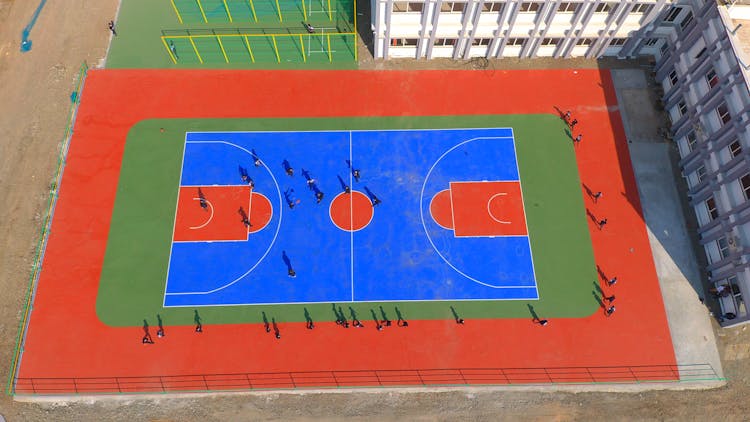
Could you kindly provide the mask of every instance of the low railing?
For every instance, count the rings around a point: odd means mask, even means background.
[[[436,386],[503,386],[542,384],[576,384],[722,381],[710,364],[689,365],[666,365],[587,367],[437,369],[333,371],[263,373],[126,377],[70,378],[16,378],[14,386],[14,394],[102,394],[138,393],[201,392],[217,391],[331,388]]]
[[[18,333],[12,357],[7,388],[7,393],[12,393],[13,381],[16,374],[23,349],[26,330],[27,328],[38,279],[41,271],[44,254],[58,195],[58,191],[62,177],[69,146],[84,84],[89,67],[85,62],[80,66],[77,76],[76,84],[70,98],[72,103],[69,110],[68,122],[65,128],[55,170],[43,216],[43,221],[38,241],[35,247],[31,270],[24,300],[24,306],[19,324]]]

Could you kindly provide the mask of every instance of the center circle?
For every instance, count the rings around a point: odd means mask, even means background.
[[[339,193],[332,201],[329,210],[329,214],[332,222],[340,229],[344,231],[357,231],[362,229],[370,223],[374,214],[374,208],[372,203],[367,195],[358,191],[352,191],[349,193]]]

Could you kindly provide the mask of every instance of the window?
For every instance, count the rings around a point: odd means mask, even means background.
[[[665,22],[672,22],[675,20],[682,10],[682,8],[676,7],[672,9],[671,9],[667,15],[664,19]]]
[[[393,38],[391,44],[393,46],[416,46],[418,41],[419,40],[415,38],[413,39],[409,39]]]
[[[673,85],[673,86],[677,84],[678,80],[678,78],[676,70],[674,70],[668,74],[671,85]]]
[[[491,3],[487,3],[483,4],[482,9],[483,12],[502,12],[504,5],[505,4],[497,2],[493,2]]]
[[[568,13],[572,13],[576,12],[580,4],[581,3],[566,2],[562,2],[558,7],[557,11],[559,12]]]
[[[596,6],[595,11],[597,13],[605,13],[610,11],[612,9],[611,8],[610,4],[606,3],[601,3]]]
[[[729,151],[732,158],[739,156],[742,152],[742,148],[740,142],[736,140],[730,144],[728,148],[729,148]]]
[[[729,122],[731,120],[731,116],[729,112],[729,110],[725,102],[718,106],[716,110],[720,120],[722,122],[722,126]]]
[[[649,38],[651,39],[647,39],[644,43],[645,46],[654,46],[658,41],[658,39],[656,38]]]
[[[746,199],[750,199],[750,174],[746,174],[739,179],[740,185],[742,189]]]
[[[443,2],[441,6],[441,12],[463,12],[465,8],[466,4],[466,2]]]
[[[394,2],[393,3],[393,12],[406,12],[408,9],[408,2],[400,1],[396,1]]]
[[[706,170],[705,166],[701,165],[696,171],[696,175],[698,182],[698,183],[702,183],[704,180],[706,176]]]
[[[506,44],[506,45],[513,46],[523,46],[526,40],[525,38],[509,38]]]
[[[661,55],[665,55],[669,48],[669,43],[666,41],[665,41],[660,48],[660,51]]]
[[[707,82],[709,86],[709,89],[712,88],[718,84],[718,77],[714,69],[711,69],[706,75],[705,77]]]
[[[538,3],[529,2],[525,2],[521,4],[519,12],[536,12],[540,9],[540,4]]]
[[[652,10],[653,6],[652,4],[636,4],[631,13],[638,14],[647,14]]]
[[[707,49],[707,48],[703,47],[705,48],[702,49],[696,54],[695,59],[699,59],[706,53]]]
[[[688,145],[689,150],[692,151],[695,149],[695,146],[697,142],[697,138],[695,132],[691,131],[692,132],[687,133],[686,138]]]
[[[680,116],[684,116],[687,112],[687,106],[684,100],[681,100],[678,104],[678,109]]]
[[[683,30],[692,22],[694,17],[692,13],[692,12],[689,11],[685,18],[680,22],[680,26]]]
[[[587,46],[593,44],[593,40],[590,38],[582,38],[578,40],[577,39],[576,44],[578,46]]]
[[[719,215],[716,205],[715,198],[711,197],[705,201],[705,205],[709,216],[710,216],[711,220],[715,220]]]
[[[722,236],[716,240],[716,244],[719,250],[719,252],[722,258],[723,259],[728,257],[730,253],[730,249],[726,237]]]
[[[627,40],[626,38],[613,38],[610,43],[610,46],[621,46],[625,44]]]
[[[544,46],[553,46],[558,44],[561,40],[560,38],[543,38],[541,44],[539,45]]]
[[[437,38],[435,41],[434,46],[454,46],[456,42],[456,38]]]
[[[472,42],[472,46],[485,46],[489,45],[492,40],[492,38],[474,38]]]

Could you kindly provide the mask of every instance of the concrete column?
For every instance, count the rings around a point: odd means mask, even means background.
[[[436,38],[436,34],[438,31],[438,24],[442,6],[443,0],[436,0],[433,4],[432,18],[431,21],[430,37],[429,42],[427,46],[426,56],[427,60],[432,58],[432,52]]]

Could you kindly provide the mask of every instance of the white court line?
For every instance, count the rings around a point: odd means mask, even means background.
[[[350,194],[349,203],[350,201],[350,256],[351,266],[350,270],[351,286],[351,302],[354,302],[355,298],[354,269],[354,229],[353,222],[353,195]],[[354,170],[353,153],[353,149],[352,132],[349,130],[349,161],[351,169]],[[353,176],[352,171],[349,171],[349,184],[350,188],[353,188]],[[373,211],[373,220],[374,218],[374,209]]]
[[[214,208],[212,204],[209,200],[205,199],[203,199],[207,204],[210,209],[210,215],[207,221],[202,224],[203,225],[189,227],[189,229],[196,230],[196,229],[200,229],[204,227],[210,223],[214,215]],[[198,197],[199,198],[193,198],[193,200],[196,200],[201,201],[202,198]]]
[[[265,167],[272,179],[276,187],[279,201],[278,205],[280,210],[279,221],[273,237],[267,249],[257,262],[243,274],[236,278],[232,281],[224,285],[208,291],[188,292],[181,292],[167,293],[165,288],[165,300],[167,295],[204,295],[214,293],[235,284],[241,280],[256,268],[263,261],[270,251],[277,240],[283,217],[282,196],[280,188],[276,179],[272,172],[264,162],[260,160],[261,164]],[[246,153],[252,157],[252,153],[243,147],[227,141],[186,141],[186,143],[202,143],[215,144],[220,143],[234,147]],[[171,249],[170,251],[170,261],[171,259]],[[184,152],[183,154],[183,162],[184,160]]]
[[[176,201],[174,209],[173,228],[170,239],[170,248],[167,267],[165,285],[162,306],[166,306],[166,298],[168,287],[169,278],[172,255],[174,243],[174,235],[176,228],[177,210],[179,203],[179,193],[181,188],[182,182],[182,177],[184,168],[184,164],[187,141],[187,132],[185,136],[185,141],[183,145],[182,157],[181,162],[179,183],[178,181],[177,190]]]
[[[487,212],[490,217],[497,222],[503,224],[511,224],[511,222],[502,220],[495,217],[492,212],[490,208],[490,205],[493,199],[499,196],[505,196],[508,194],[504,192],[502,192],[494,195],[488,199],[487,204]]]
[[[430,207],[430,212],[432,208],[432,203],[434,202],[436,197],[443,192],[444,192],[448,191],[450,196],[450,189],[445,189],[441,191],[440,191],[432,197],[429,207]],[[441,225],[437,220],[434,215],[433,216],[431,211],[430,213],[434,222],[439,226],[444,229],[449,230],[454,230],[454,228]],[[452,196],[449,203],[451,207],[451,214],[453,217],[452,206]]]
[[[491,298],[451,299],[395,299],[387,298],[363,300],[359,300],[355,303],[372,303],[395,302],[407,302],[411,303],[424,302],[443,302],[447,303],[456,302],[481,302],[494,301],[519,301],[538,300],[538,290],[535,297],[513,298]],[[203,307],[222,307],[266,305],[294,305],[317,304],[326,303],[324,304],[338,303],[342,303],[346,300],[324,299],[326,300],[314,301],[284,302],[264,302],[250,303],[246,302],[213,304],[203,304],[197,305],[193,304],[183,305],[165,305],[166,308],[194,308],[198,306]],[[496,290],[509,289],[520,289],[524,288],[529,289],[535,288],[535,286],[502,286]]]
[[[527,235],[526,235],[532,267],[532,274],[534,281],[534,287],[537,293],[537,298],[539,297],[538,284],[535,272],[535,268],[533,256],[533,250],[531,246],[530,239],[531,235],[528,226],[525,209],[525,203],[523,195],[523,184],[520,180],[521,179],[517,153],[514,140],[512,143],[515,160],[516,168],[519,180],[519,188],[520,193],[522,201],[522,207],[524,218],[524,223],[526,230]],[[510,128],[513,135],[514,137],[514,132],[512,128]]]
[[[250,220],[252,207],[252,202],[253,192],[254,188],[250,187],[250,193],[248,203],[247,219],[251,224]],[[250,224],[246,227],[247,231],[246,236],[246,240],[249,239],[250,233]]]
[[[513,130],[511,127],[505,128],[450,128],[438,129],[434,128],[416,129],[412,128],[402,129],[372,129],[350,130],[305,130],[283,131],[212,131],[186,132],[186,136],[192,134],[214,134],[233,133],[250,134],[261,133],[266,134],[289,133],[349,133],[388,132],[440,132],[463,131],[490,131],[511,130],[511,136],[496,136],[488,137],[488,139],[514,139]],[[199,140],[197,141],[187,141],[190,142],[218,142],[221,140]]]
[[[423,228],[430,244],[441,259],[458,273],[468,279],[484,286],[496,289],[501,288],[508,288],[508,286],[503,286],[493,285],[476,279],[466,274],[453,265],[438,249],[432,239],[426,226],[424,215],[424,195],[427,182],[432,172],[439,162],[449,153],[459,147],[470,142],[481,140],[488,140],[507,139],[509,138],[495,137],[477,137],[466,140],[455,145],[447,150],[435,161],[426,174],[420,194],[419,203],[420,217]],[[515,148],[513,138],[510,138],[514,148],[514,155],[515,153]],[[534,276],[535,284],[536,289],[536,279]],[[532,270],[533,268],[533,259],[532,261]],[[524,288],[528,288],[526,285]]]

